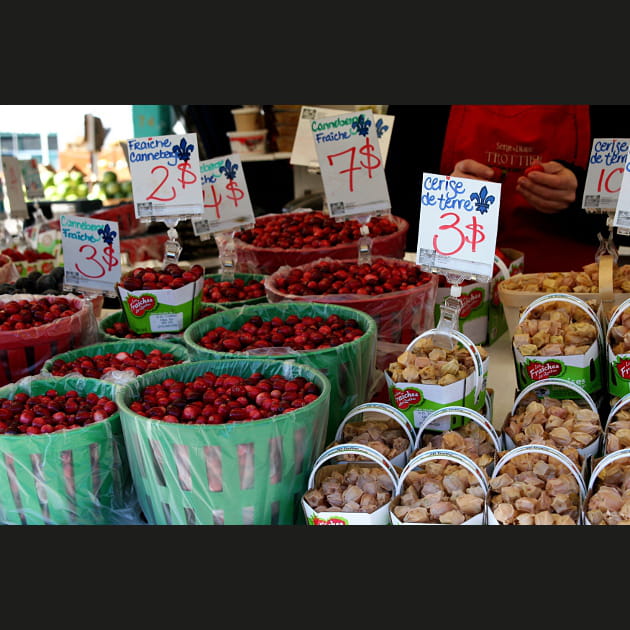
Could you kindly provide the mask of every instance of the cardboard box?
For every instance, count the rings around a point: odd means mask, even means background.
[[[118,285],[117,289],[129,327],[137,334],[154,333],[180,332],[190,325],[197,317],[200,310],[204,278],[202,277],[177,289],[168,289],[129,291]]]

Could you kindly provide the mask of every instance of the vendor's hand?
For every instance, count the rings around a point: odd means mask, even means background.
[[[516,190],[538,211],[551,214],[559,212],[570,206],[576,200],[576,192],[578,184],[576,175],[569,169],[556,161],[540,163],[545,171],[533,171],[518,178],[516,186]]]
[[[472,159],[463,159],[455,164],[455,166],[451,176],[458,177],[476,179],[481,179],[491,181],[496,177],[495,169],[477,161]]]

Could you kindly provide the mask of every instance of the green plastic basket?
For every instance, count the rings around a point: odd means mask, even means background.
[[[127,452],[138,500],[149,523],[160,525],[294,525],[300,517],[300,499],[306,488],[311,466],[323,448],[330,401],[330,382],[320,371],[294,362],[265,359],[250,361],[233,359],[222,361],[202,361],[163,368],[140,376],[137,380],[118,388],[116,398],[119,408]],[[171,423],[147,418],[130,411],[129,403],[138,399],[146,386],[161,383],[168,377],[187,382],[208,371],[246,377],[257,371],[268,377],[279,373],[288,378],[304,377],[316,384],[322,392],[318,398],[301,409],[264,419],[248,422],[211,425]]]
[[[352,308],[333,304],[297,302],[280,302],[243,307],[213,314],[190,325],[184,333],[184,339],[193,360],[239,358],[247,359],[264,357],[281,360],[292,359],[321,371],[330,379],[331,387],[329,422],[327,429],[327,442],[333,441],[339,425],[350,410],[368,400],[370,388],[375,375],[377,332],[376,322],[370,315]],[[237,329],[253,316],[260,316],[265,322],[276,316],[286,319],[289,315],[306,316],[320,316],[325,319],[334,313],[344,319],[355,319],[364,333],[360,338],[336,347],[288,354],[278,354],[262,349],[254,355],[244,353],[230,353],[211,350],[199,344],[199,340],[210,330],[222,326],[228,329]]]
[[[120,413],[116,413],[106,419],[80,428],[46,434],[0,435],[0,520],[3,524],[46,525],[121,525],[144,524],[133,485],[123,438]],[[12,399],[18,391],[33,395],[44,394],[49,388],[62,393],[73,390],[84,396],[91,392],[114,399],[115,385],[94,378],[45,378],[33,377],[0,388],[0,397]]]
[[[104,341],[120,341],[124,339],[120,337],[104,332],[116,322],[126,321],[126,315],[122,309],[108,315],[99,321],[98,326],[100,338]],[[149,338],[137,338],[149,340],[153,339],[184,345],[183,331],[178,333],[165,333]],[[201,308],[212,306],[218,312],[222,312],[228,309],[224,306],[202,302]]]
[[[54,377],[51,373],[54,362],[59,359],[69,362],[84,356],[92,357],[111,353],[126,352],[131,353],[138,349],[148,353],[156,349],[164,353],[171,353],[176,361],[188,361],[190,357],[188,349],[180,343],[175,343],[154,339],[140,338],[142,339],[121,339],[117,341],[110,341],[94,344],[55,355],[46,361],[41,371],[41,376]],[[116,382],[119,384],[123,382],[119,378]]]
[[[224,307],[229,308],[245,306],[260,303],[268,303],[266,292],[264,295],[258,298],[253,298],[248,300],[244,300],[229,302],[220,302],[219,304]],[[244,273],[234,272],[234,279],[242,279],[246,281],[258,280],[263,284],[266,275],[262,274]],[[207,274],[203,277],[218,281],[222,280],[222,273],[216,273],[214,274]]]

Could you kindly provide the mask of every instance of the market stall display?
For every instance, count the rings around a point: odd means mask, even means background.
[[[326,435],[328,442],[333,438],[339,424],[350,409],[369,400],[371,383],[375,375],[376,325],[373,318],[361,311],[340,305],[298,302],[280,302],[272,304],[259,304],[234,308],[205,317],[190,325],[184,333],[184,341],[194,359],[221,359],[236,358],[248,360],[266,358],[277,360],[293,360],[322,371],[330,379],[330,411]]]

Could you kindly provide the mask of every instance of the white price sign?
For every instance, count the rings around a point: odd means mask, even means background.
[[[420,217],[416,263],[427,270],[437,273],[453,272],[467,278],[488,281],[492,277],[497,235],[500,200],[501,184],[482,180],[423,173],[422,180]]]
[[[199,152],[196,133],[177,135],[168,135],[131,139],[127,141],[128,159],[132,181],[135,214],[138,219],[150,220],[171,217],[185,218],[201,215],[203,211],[203,201],[201,181]]]
[[[357,119],[363,111],[349,111],[332,108],[326,108],[307,106],[302,106],[300,113],[289,164],[305,166],[311,168],[319,168],[318,154],[313,136],[314,127],[317,125],[316,120],[337,115],[343,110],[344,115]],[[385,164],[387,157],[395,116],[380,114],[374,114],[374,125],[381,155]]]
[[[16,157],[8,155],[2,155],[2,167],[4,175],[4,181],[6,188],[6,194],[10,211],[10,215],[12,219],[25,219],[29,217],[28,208],[24,198],[22,174],[19,160]]]
[[[115,294],[115,286],[121,276],[119,227],[117,222],[106,221],[75,215],[60,215],[60,227],[64,266],[64,286],[73,287],[87,291]]]
[[[34,159],[29,159],[25,160],[20,160],[21,169],[27,198],[31,200],[40,199],[44,199],[44,191],[36,160]]]
[[[199,236],[205,234],[221,232],[230,232],[254,226],[255,218],[243,170],[240,156],[235,153],[225,156],[201,161],[200,165],[204,212],[201,217],[191,219],[194,235]]]
[[[371,111],[362,111],[357,116],[344,114],[318,119],[312,127],[312,133],[316,148],[330,217],[337,218],[360,214],[381,214],[390,212],[391,207],[384,169],[384,164],[381,156]]]
[[[612,210],[616,209],[628,152],[630,148],[630,138],[595,138],[593,142],[587,172],[582,203],[583,208],[595,210]]]

